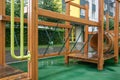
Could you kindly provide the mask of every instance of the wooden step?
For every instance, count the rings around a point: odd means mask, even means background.
[[[5,78],[9,78],[7,77],[11,78],[9,77],[16,75],[20,75],[24,73],[24,72],[20,70],[7,65],[4,66],[0,65],[0,80],[4,80],[2,79]],[[5,80],[13,80],[15,79],[3,79]]]

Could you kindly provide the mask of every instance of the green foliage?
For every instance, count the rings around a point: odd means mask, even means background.
[[[15,7],[15,16],[18,17],[20,16],[20,0],[15,0],[15,5],[14,3]],[[10,9],[11,9],[10,6],[11,8],[10,0],[7,0],[6,3],[6,15],[10,15],[10,11],[11,13]]]
[[[109,29],[112,30],[114,29],[114,20],[113,19],[109,19]],[[104,21],[104,28],[106,31],[106,21]]]
[[[44,29],[39,29],[38,32],[38,45],[48,45],[50,41],[49,40],[47,36],[46,35],[45,30],[48,32],[50,37],[52,37],[54,33],[54,35],[54,36],[52,40],[54,44],[62,44],[62,42],[60,38],[61,37],[63,41],[64,37],[63,38],[64,34],[64,31],[62,30],[57,30],[54,32],[54,30],[46,29],[48,30]],[[15,40],[15,46],[19,46],[16,44],[16,39],[19,45],[20,39],[20,28],[18,27],[19,28],[15,28],[15,37],[16,35]],[[6,28],[6,37],[7,35],[6,40],[6,47],[10,47],[10,35],[9,37],[10,33],[10,29],[8,28]],[[24,28],[24,45],[27,46],[27,28]],[[59,33],[60,35],[61,36],[58,35]]]
[[[38,36],[38,41],[40,42],[38,43],[39,45],[46,45],[49,44],[52,41],[54,44],[62,44],[62,42],[64,38],[64,31],[63,30],[56,30],[56,31],[50,29],[39,29],[38,34],[39,36]],[[50,38],[51,38],[51,41],[49,39],[48,36],[45,35],[48,35],[46,34],[45,30],[48,32]],[[59,36],[58,34],[60,34]],[[60,39],[60,38],[62,38]],[[53,37],[53,38],[52,38]],[[61,40],[62,39],[62,40]]]
[[[41,8],[57,12],[61,12],[60,6],[61,5],[57,4],[58,0],[39,0],[38,6]],[[39,36],[39,45],[47,45],[49,42],[48,38],[45,33],[45,29],[39,29],[38,34],[39,34],[38,38]],[[61,40],[58,36],[57,33],[59,32],[62,39],[63,41],[64,37],[63,39],[64,33],[64,31],[60,31],[60,29],[58,32],[58,29],[55,33],[54,37],[55,37],[53,40],[54,44],[61,44]],[[6,47],[10,47],[10,22],[7,22],[6,25],[7,29],[6,27],[6,37],[7,35],[6,40]],[[19,45],[20,39],[20,23],[15,23],[15,33],[16,39]],[[15,15],[16,17],[20,17],[20,0],[15,0]],[[11,6],[10,1],[12,0],[6,0],[6,15],[10,15],[10,8]],[[43,17],[40,17],[40,20],[42,20],[54,22],[62,22],[56,19],[47,18]],[[25,44],[24,42],[25,47],[27,44],[27,28],[25,28],[24,32],[24,36],[25,42],[24,40]],[[53,34],[54,31],[52,30],[48,30],[47,29],[48,33]],[[27,3],[27,1],[25,1],[25,6]],[[16,44],[15,42],[15,46],[17,46]],[[25,16],[26,18],[26,15]]]
[[[39,0],[39,8],[44,8],[42,9],[50,10],[55,12],[59,12],[59,13],[63,11],[60,9],[60,7],[61,5],[57,3],[61,0]],[[49,18],[43,17],[40,16],[39,19],[41,20],[55,22],[62,23],[63,21],[56,19]]]
[[[60,7],[61,6],[57,3],[61,0],[39,0],[39,6],[38,4],[39,8],[41,8],[53,11],[57,12],[61,12]]]

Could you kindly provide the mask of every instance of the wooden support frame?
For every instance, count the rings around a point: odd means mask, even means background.
[[[31,58],[28,63],[28,75],[29,79],[34,80],[38,80],[38,0],[28,0],[28,51],[30,51],[31,57]]]
[[[70,22],[74,22],[83,24],[88,25],[95,26],[99,27],[99,23],[97,22],[84,19],[77,18],[69,15],[66,15],[55,12],[48,10],[46,10],[39,8],[38,13],[39,16],[41,16],[53,18],[63,20]],[[66,2],[66,4],[67,4],[67,3]]]
[[[109,59],[114,58],[116,63],[118,63],[118,23],[119,19],[118,21],[119,10],[118,1],[116,0],[116,7],[117,5],[116,10],[115,18],[107,15],[107,19],[108,17],[107,22],[109,18],[111,18],[115,20],[114,29],[114,35],[115,33],[114,40],[114,50],[115,50],[114,54],[108,55],[110,54],[104,54],[103,52],[104,46],[103,42],[104,44],[104,32],[105,34],[104,29],[104,3],[103,5],[104,1],[105,0],[99,0],[99,20],[98,35],[98,47],[97,51],[98,49],[97,54],[98,52],[97,56],[96,54],[97,58],[93,56],[94,57],[90,58],[86,57],[88,56],[87,48],[88,50],[88,45],[86,45],[84,51],[84,55],[80,54],[81,55],[78,55],[74,52],[68,55],[68,60],[69,62],[69,58],[79,59],[79,60],[87,62],[97,63],[98,67],[98,70],[103,70],[104,62],[104,61]],[[86,24],[87,28],[86,26],[85,33],[86,31],[85,36],[85,42],[88,38],[88,34],[92,34],[89,32],[88,31],[88,24]],[[86,19],[89,17],[87,16],[84,18]],[[76,6],[76,4],[73,5],[77,7],[79,6]],[[86,16],[87,14],[89,12],[86,12]],[[109,24],[106,25],[109,26]],[[109,28],[106,29],[109,30]],[[70,3],[72,2],[67,2]]]
[[[87,25],[85,25],[85,41],[83,42],[88,43],[89,32],[88,29],[89,26]],[[85,6],[86,8],[85,19],[89,20],[89,7],[87,3]],[[84,50],[84,55],[87,59],[88,57],[88,44],[86,44]]]
[[[103,5],[104,1],[105,0],[99,0],[99,21],[100,27],[98,29],[98,70],[103,70],[104,60],[103,49],[103,47],[104,43],[103,45],[104,33],[104,3]]]
[[[0,22],[0,65],[5,65],[5,22],[1,21]],[[5,0],[0,0],[0,15],[5,15]]]
[[[73,26],[64,24],[51,22],[43,21],[39,21],[38,19],[38,25],[41,25],[49,27],[56,27],[56,26],[60,28],[73,28],[71,27]],[[0,15],[0,21],[6,21],[10,22],[10,16],[4,16]],[[19,17],[15,17],[15,22],[19,22],[18,23],[20,22],[20,18]],[[24,19],[24,23],[28,24],[27,19]]]
[[[69,15],[59,14],[61,13],[50,11],[51,10],[47,10],[40,8],[38,10],[38,15],[41,16],[53,18],[62,20],[70,22],[74,22],[84,24],[95,26],[99,27],[99,26],[98,22],[88,20],[84,19],[77,18]],[[72,3],[74,2],[68,2],[65,4],[69,3],[70,6],[70,3],[73,5],[73,4],[80,8],[86,9],[85,8],[84,6],[78,6],[78,4]],[[28,13],[28,7],[25,7],[26,10],[23,12]]]
[[[68,36],[69,36],[70,29],[65,29],[65,39],[67,39],[66,44],[65,44],[65,48],[66,48],[66,54],[65,54],[65,62],[67,64],[69,63],[69,59],[68,56],[70,51],[70,42]],[[66,15],[70,15],[70,5],[69,2],[68,3],[66,2]],[[70,23],[66,21],[66,23],[67,25],[70,25]],[[68,38],[68,39],[67,38]]]
[[[82,55],[73,55],[75,54],[68,55],[70,50],[70,45],[69,38],[67,41],[65,45],[66,49],[66,52],[64,52],[60,55],[65,55],[65,63],[69,63],[69,58],[75,58],[83,61],[88,62],[96,63],[98,66],[98,70],[102,70],[103,69],[104,61],[105,60],[109,59],[114,58],[116,63],[118,63],[118,28],[119,22],[118,18],[119,12],[119,2],[120,0],[116,0],[116,8],[115,12],[116,12],[114,20],[115,20],[114,29],[115,36],[114,39],[114,55],[112,55],[108,57],[104,57],[103,51],[104,27],[103,22],[104,24],[104,17],[103,19],[104,13],[104,0],[99,0],[99,24],[98,22],[90,21],[89,22],[88,17],[87,15],[85,19],[81,19],[73,17],[70,16],[70,5],[72,5],[81,8],[86,9],[86,16],[88,13],[88,6],[85,6],[85,8],[82,6],[80,6],[71,2],[69,1],[71,0],[66,0],[66,15],[61,14],[47,10],[42,9],[38,9],[38,0],[29,0],[28,9],[28,19],[29,20],[25,19],[25,23],[28,23],[28,51],[30,51],[31,57],[31,58],[28,63],[28,79],[33,80],[38,80],[38,58],[44,56],[38,55],[38,25],[53,26],[60,26],[60,28],[65,28],[65,40],[70,35],[68,34],[71,28],[70,23],[71,22],[81,23],[86,25],[86,31],[89,31],[88,30],[88,25],[98,26],[98,58],[92,59],[88,59],[86,55],[88,54]],[[0,65],[5,65],[5,21],[10,21],[10,17],[6,16],[5,13],[5,0],[0,0],[0,36]],[[38,17],[39,15],[42,16],[54,18],[64,20],[66,21],[66,24],[60,24],[49,22],[42,21],[38,21]],[[58,53],[53,53],[55,54],[47,55],[46,56],[46,57],[53,56],[57,56]],[[20,20],[19,18],[15,18],[16,23],[17,22],[20,22]],[[88,32],[87,32],[85,41],[88,40]],[[13,78],[17,76],[18,77],[20,75],[16,75],[16,76],[12,76],[8,78]],[[87,52],[88,44],[85,51]],[[26,72],[25,75],[27,74]],[[110,16],[109,18],[111,18]]]
[[[115,21],[114,26],[114,35],[115,33],[114,40],[114,53],[115,59],[114,57],[115,63],[118,63],[119,55],[119,48],[118,43],[119,45],[118,41],[119,35],[118,37],[119,33],[119,16],[118,18],[119,12],[119,2],[116,0],[115,3],[116,3],[115,14],[115,19],[114,23]]]

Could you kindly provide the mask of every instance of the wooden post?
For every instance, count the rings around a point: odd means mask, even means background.
[[[0,22],[0,65],[5,65],[5,22],[1,21]],[[5,15],[5,0],[0,0],[0,15]]]
[[[103,50],[103,46],[104,32],[104,0],[99,0],[99,21],[100,27],[98,29],[98,70],[102,70],[103,68],[104,63]]]
[[[69,55],[70,48],[70,44],[68,36],[69,36],[70,29],[65,29],[65,39],[67,39],[66,43],[65,44],[66,51],[65,58],[65,63],[68,64],[69,62],[68,53]],[[69,2],[66,2],[66,15],[70,15],[70,6]],[[70,23],[68,22],[66,22],[66,25],[70,25]]]
[[[28,67],[29,69],[28,70],[29,78],[33,80],[38,80],[38,0],[28,0],[28,50],[30,51],[31,57],[30,61],[28,63]]]
[[[86,44],[84,50],[84,54],[85,58],[88,58],[88,42],[87,44],[88,40],[88,35],[89,37],[88,31],[88,27],[90,26],[86,25],[85,26],[85,41],[84,41]],[[88,4],[84,6],[86,7],[86,8],[85,19],[89,20],[87,19],[89,19],[89,8]]]
[[[115,14],[114,27],[114,35],[115,33],[114,40],[114,54],[115,58],[113,59],[115,59],[115,63],[118,63],[119,53],[118,49],[119,50],[118,46],[119,48],[118,43],[118,39],[119,35],[118,37],[119,33],[119,2],[116,0],[115,3],[116,1]]]
[[[106,16],[106,31],[109,31],[109,13],[107,13]]]

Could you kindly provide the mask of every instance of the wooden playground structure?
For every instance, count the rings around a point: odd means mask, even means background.
[[[116,0],[115,2],[116,6],[115,11],[115,16],[113,17],[109,17],[111,16],[107,15],[108,18],[106,19],[113,18],[114,20],[114,31],[109,31],[109,29],[107,26],[107,30],[108,34],[110,32],[114,33],[113,41],[113,48],[114,52],[113,54],[105,53],[104,52],[104,33],[105,35],[104,26],[104,0],[99,0],[99,22],[91,21],[90,21],[88,16],[89,10],[89,8],[87,4],[84,6],[82,6],[72,2],[71,0],[65,0],[66,4],[66,15],[55,12],[39,8],[38,7],[38,0],[28,0],[28,7],[24,9],[26,10],[24,12],[28,14],[28,19],[24,19],[24,23],[27,23],[28,25],[28,49],[30,52],[31,57],[29,61],[28,59],[28,71],[29,72],[25,73],[19,70],[15,70],[15,69],[7,65],[6,66],[5,57],[5,22],[10,22],[11,20],[9,15],[8,17],[5,13],[5,0],[0,0],[0,80],[38,80],[38,59],[41,58],[55,56],[64,55],[65,57],[65,63],[67,64],[69,63],[69,59],[77,59],[81,61],[93,63],[96,63],[98,66],[98,70],[103,70],[104,61],[109,59],[114,58],[115,63],[118,63],[119,52],[118,51],[119,47],[118,46],[118,41],[119,35],[118,37],[119,31],[118,32],[119,20],[119,0]],[[55,27],[56,25],[60,28],[64,28],[65,30],[65,37],[66,41],[65,46],[65,52],[60,53],[62,54],[55,53],[43,55],[38,55],[38,25],[50,26]],[[84,54],[77,54],[77,51],[70,52],[70,43],[69,39],[67,39],[69,35],[69,32],[72,27],[70,23],[71,22],[73,22],[86,25],[85,26],[85,37],[84,42],[87,42],[88,40],[88,35],[91,34],[88,30],[89,25],[90,26],[94,26],[99,28],[98,29],[97,35],[98,37],[97,42],[97,55],[94,57],[88,58],[88,44],[86,44],[84,50]],[[83,9],[86,11],[85,14],[85,19],[78,18],[70,16],[70,5],[74,6],[78,8]],[[65,24],[42,21],[40,21],[38,20],[38,16],[41,16],[53,18],[62,20],[67,22]],[[15,22],[20,22],[20,18],[15,17]],[[7,74],[11,72],[16,72],[13,74]],[[5,74],[2,74],[3,73]]]

